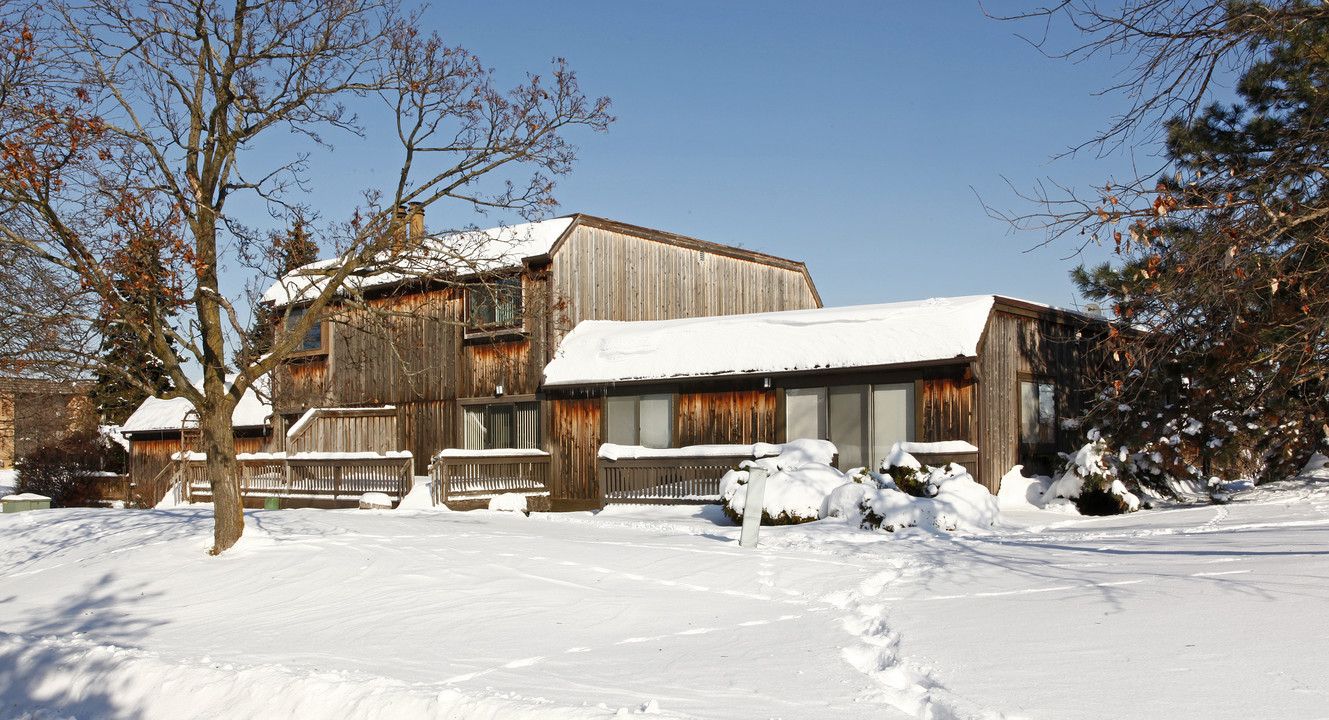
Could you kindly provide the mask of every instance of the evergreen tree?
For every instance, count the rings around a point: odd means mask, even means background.
[[[1147,213],[1122,213],[1110,191],[1098,211],[1108,221],[1130,216],[1129,225],[1114,234],[1123,260],[1118,265],[1076,270],[1073,276],[1085,296],[1111,303],[1119,317],[1137,329],[1117,333],[1116,370],[1092,419],[1129,447],[1145,449],[1135,464],[1140,480],[1150,485],[1167,475],[1197,474],[1206,469],[1253,473],[1263,480],[1292,475],[1313,451],[1329,445],[1329,195],[1329,10],[1323,4],[1283,3],[1277,10],[1297,13],[1298,23],[1257,23],[1262,3],[1231,3],[1231,30],[1249,38],[1257,58],[1240,77],[1238,105],[1212,105],[1192,119],[1174,119],[1168,126],[1166,149],[1175,169],[1159,181]]]
[[[148,396],[165,394],[172,387],[162,363],[149,347],[146,317],[159,312],[166,317],[173,316],[180,300],[173,296],[164,257],[170,238],[158,235],[158,231],[170,228],[171,223],[155,226],[150,222],[125,223],[141,232],[127,231],[122,238],[122,247],[113,257],[111,265],[111,281],[116,293],[127,302],[128,312],[114,313],[104,306],[99,324],[101,357],[91,395],[103,424],[121,425]],[[174,343],[167,338],[167,345],[174,348]]]
[[[270,234],[270,244],[267,252],[275,267],[275,271],[278,278],[318,259],[319,249],[309,230],[309,225],[302,212],[296,211],[289,229],[284,232],[274,232]],[[258,301],[253,304],[253,317],[240,351],[242,362],[249,362],[269,351],[274,340],[276,318],[269,304]]]

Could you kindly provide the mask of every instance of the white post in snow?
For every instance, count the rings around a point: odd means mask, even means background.
[[[740,538],[740,547],[756,547],[758,543],[758,538],[764,498],[764,493],[767,476],[767,469],[759,467],[751,467],[749,471],[743,519]]]

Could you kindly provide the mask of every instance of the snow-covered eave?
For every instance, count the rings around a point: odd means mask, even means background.
[[[806,368],[740,371],[703,374],[681,374],[664,376],[610,379],[591,379],[544,382],[543,389],[566,389],[596,387],[639,387],[684,382],[695,383],[720,382],[738,379],[761,379],[770,378],[773,382],[782,379],[801,377],[819,377],[852,374],[871,374],[950,366],[965,366],[978,361],[977,355],[958,355],[953,357],[885,364],[840,366],[821,366]]]

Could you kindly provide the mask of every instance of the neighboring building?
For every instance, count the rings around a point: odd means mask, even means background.
[[[1084,398],[1086,372],[1093,367],[1107,324],[1099,318],[999,296],[984,295],[911,302],[735,316],[631,323],[585,322],[567,337],[547,370],[543,392],[561,436],[550,446],[568,449],[562,462],[574,477],[592,477],[600,443],[670,447],[710,444],[776,443],[803,437],[829,439],[837,445],[839,467],[878,466],[894,442],[964,442],[978,449],[955,457],[976,471],[976,479],[995,493],[1001,476],[1018,462],[1046,472],[1055,454],[1083,440],[1078,430],[1064,426],[1065,419],[1078,417]]]
[[[173,475],[162,471],[173,464],[173,456],[182,451],[189,452],[197,450],[198,419],[191,402],[183,398],[161,399],[149,396],[120,427],[120,432],[129,442],[129,475],[133,485],[133,502],[140,506],[153,507],[159,502],[175,480]],[[252,386],[242,397],[232,414],[236,453],[259,452],[271,443],[271,406]]]
[[[95,430],[97,425],[94,410],[88,396],[89,384],[85,382],[18,378],[0,378],[0,468],[8,468],[25,455],[45,443],[57,441],[75,432]]]
[[[653,320],[820,307],[820,298],[803,263],[580,214],[550,220],[427,240],[426,244],[438,259],[392,275],[356,280],[373,313],[330,307],[326,320],[306,337],[304,347],[273,373],[274,450],[281,450],[287,432],[308,409],[392,406],[396,412],[396,449],[414,452],[417,473],[425,474],[431,455],[442,449],[543,448],[553,455],[552,478],[568,477],[560,459],[586,453],[568,427],[580,422],[563,414],[552,416],[540,390],[544,369],[562,338],[579,323],[590,320]],[[302,287],[318,281],[293,273],[268,291],[264,299],[298,317]],[[555,489],[555,496],[583,497],[587,478],[577,476],[570,487]],[[410,225],[422,233],[422,216],[416,211]],[[313,450],[362,450],[344,445]],[[448,258],[454,247],[463,258]]]

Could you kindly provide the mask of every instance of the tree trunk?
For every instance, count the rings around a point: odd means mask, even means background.
[[[229,407],[224,411],[204,411],[200,416],[202,450],[207,453],[206,476],[211,487],[214,506],[214,545],[209,554],[220,554],[234,545],[242,535],[244,529],[243,508],[238,479],[238,470]]]

